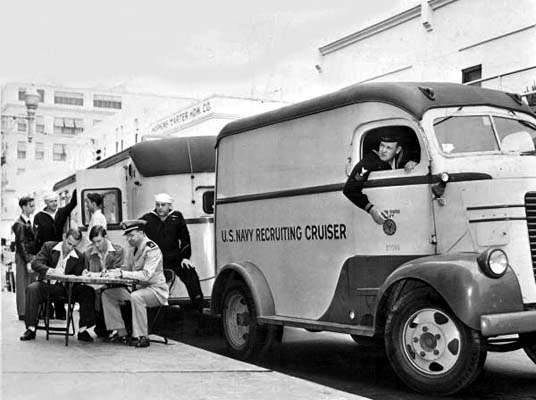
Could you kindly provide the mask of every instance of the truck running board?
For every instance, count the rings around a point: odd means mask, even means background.
[[[286,326],[302,328],[315,331],[328,331],[355,335],[368,336],[374,336],[374,329],[368,326],[352,325],[337,323],[322,321],[318,321],[282,316],[263,316],[257,317],[257,321],[261,324],[281,325]]]

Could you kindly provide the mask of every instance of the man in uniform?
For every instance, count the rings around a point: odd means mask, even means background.
[[[35,209],[34,200],[33,198],[26,196],[19,199],[19,205],[21,209],[21,214],[12,227],[12,230],[15,235],[15,247],[16,251],[15,255],[16,271],[16,300],[18,316],[19,320],[24,320],[25,306],[25,294],[26,288],[33,280],[34,276],[31,264],[38,249],[35,248],[35,239],[30,218]]]
[[[139,348],[147,347],[151,344],[148,335],[147,307],[156,307],[167,303],[169,291],[163,271],[162,253],[156,243],[148,239],[144,232],[146,221],[142,220],[131,220],[122,222],[124,233],[133,250],[131,270],[119,269],[108,270],[105,276],[127,278],[140,280],[136,290],[131,293],[124,287],[110,288],[105,290],[102,294],[102,303],[105,321],[107,329],[113,331],[106,341],[117,342],[127,342],[127,334],[124,321],[121,314],[120,305],[127,300],[131,302],[132,312],[132,344]]]
[[[58,200],[57,195],[53,192],[49,192],[44,196],[45,208],[36,214],[34,218],[33,228],[35,235],[35,242],[36,250],[39,251],[44,243],[50,241],[54,241],[58,242],[62,240],[62,236],[65,224],[70,214],[77,204],[76,188],[72,194],[70,202],[64,207],[58,208]],[[57,319],[66,319],[65,306],[63,301],[54,302],[54,308],[50,307],[51,312],[55,311]]]
[[[370,203],[367,195],[362,192],[363,187],[372,171],[389,170],[399,168],[402,163],[401,157],[398,157],[402,151],[402,147],[400,143],[401,138],[394,128],[382,128],[387,131],[381,135],[380,140],[379,149],[366,154],[354,167],[347,180],[343,189],[344,195],[357,206],[369,213],[374,222],[382,226],[389,217],[379,208]],[[410,160],[405,163],[404,168],[407,173],[413,170],[418,163],[414,161]]]
[[[172,209],[173,198],[166,193],[155,194],[155,209],[152,211],[143,215],[140,219],[147,221],[145,229],[147,236],[157,244],[163,253],[163,262],[164,268],[172,269],[185,285],[189,296],[195,308],[201,310],[203,306],[203,296],[198,275],[190,260],[191,252],[190,235],[185,220],[180,212]]]

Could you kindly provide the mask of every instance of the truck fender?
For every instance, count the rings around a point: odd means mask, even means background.
[[[223,297],[228,286],[234,281],[241,280],[248,286],[256,308],[258,316],[271,316],[275,314],[275,307],[272,293],[265,277],[261,270],[254,264],[248,261],[238,263],[233,263],[227,264],[220,269],[213,288],[211,300],[212,300],[211,311],[213,315],[221,315],[223,304]]]
[[[429,285],[443,298],[454,313],[463,323],[475,330],[480,330],[480,315],[523,311],[523,304],[521,292],[518,280],[510,266],[502,277],[497,279],[489,277],[482,272],[477,262],[478,253],[454,253],[456,254],[439,255],[420,258],[407,262],[390,274],[380,289],[378,296],[380,300],[377,304],[375,321],[385,321],[385,316],[380,315],[385,311],[385,306],[389,296],[396,292],[399,297],[404,291],[403,284],[409,282],[418,282]]]

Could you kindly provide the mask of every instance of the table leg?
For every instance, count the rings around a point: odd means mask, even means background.
[[[47,293],[47,298],[45,308],[45,318],[44,316],[46,335],[46,340],[49,340],[49,325],[50,323],[49,318],[49,314],[50,294],[50,280],[47,280],[47,285],[46,289]]]
[[[67,307],[68,305],[67,312],[66,330],[65,335],[65,345],[68,346],[69,334],[69,327],[72,316],[72,290],[73,282],[67,282]]]

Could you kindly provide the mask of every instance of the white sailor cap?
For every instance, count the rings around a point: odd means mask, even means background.
[[[55,200],[59,197],[58,196],[55,192],[51,191],[47,191],[43,196],[43,199],[46,200]]]
[[[171,204],[173,203],[173,199],[169,194],[165,193],[159,193],[154,196],[155,202],[163,203],[167,203]]]

